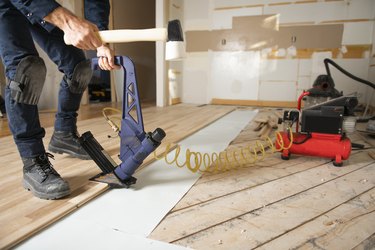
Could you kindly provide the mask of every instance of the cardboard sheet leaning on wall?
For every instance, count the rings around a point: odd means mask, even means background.
[[[261,16],[255,16],[233,17],[233,29],[205,31],[190,31],[186,32],[186,48],[187,52],[200,52],[209,50],[218,51],[239,51],[256,50],[268,48],[287,48],[292,45],[299,49],[331,49],[340,48],[342,44],[343,24],[311,25],[293,26],[279,27],[278,20],[276,15],[263,15]]]

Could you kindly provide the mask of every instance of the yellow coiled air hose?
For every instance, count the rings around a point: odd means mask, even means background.
[[[238,169],[244,166],[250,165],[262,160],[269,154],[270,155],[277,152],[291,148],[293,140],[293,134],[290,127],[287,129],[289,136],[289,142],[286,146],[283,137],[279,131],[275,131],[275,138],[278,142],[278,149],[270,137],[267,137],[263,140],[256,140],[254,144],[241,147],[226,151],[210,153],[194,152],[187,148],[183,157],[181,147],[180,145],[173,146],[170,142],[166,146],[164,152],[158,152],[154,151],[154,158],[158,160],[163,160],[169,165],[175,165],[180,168],[187,167],[192,173],[201,172],[207,172],[212,173]],[[115,132],[119,132],[119,125],[112,121],[115,119],[121,121],[121,117],[106,114],[109,111],[119,113],[122,111],[114,108],[103,108],[103,115],[111,127]]]
[[[180,168],[187,167],[192,172],[205,172],[214,173],[237,169],[241,168],[241,167],[253,164],[264,159],[268,153],[271,154],[288,149],[292,146],[293,134],[290,132],[290,140],[288,146],[284,145],[283,137],[279,132],[275,132],[278,139],[279,146],[278,150],[270,137],[267,137],[264,141],[256,140],[255,142],[255,146],[249,145],[231,150],[225,151],[218,153],[207,153],[195,152],[188,149],[185,150],[185,156],[180,157],[181,151],[181,146],[177,145],[174,151],[171,152],[171,144],[167,145],[165,150],[161,153],[154,152],[154,157],[159,160],[163,158],[168,165],[175,165]],[[183,158],[184,159],[179,161],[179,158]],[[266,151],[270,148],[270,152]]]

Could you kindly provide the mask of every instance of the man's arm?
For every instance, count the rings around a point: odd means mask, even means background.
[[[101,40],[97,33],[99,30],[96,25],[90,22],[80,18],[75,15],[68,10],[63,7],[58,7],[46,16],[45,15],[44,20],[48,22],[53,24],[59,28],[64,32],[64,40],[69,42],[74,46],[86,50],[93,50],[103,45]]]
[[[38,24],[45,28],[47,31],[51,31],[56,26],[63,30],[67,39],[75,46],[82,49],[95,49],[103,44],[102,43],[96,32],[98,29],[95,25],[87,21],[76,16],[65,8],[61,7],[61,5],[54,0],[35,0],[31,1],[19,0],[9,0],[17,9],[25,15],[32,24]]]
[[[110,5],[108,0],[84,0],[84,9],[85,19],[92,22],[96,24],[99,30],[107,30],[108,28],[110,9]],[[107,44],[103,44],[103,45],[97,48],[97,55],[99,58],[98,64],[101,69],[106,70],[118,69],[121,67],[114,64],[114,52]]]

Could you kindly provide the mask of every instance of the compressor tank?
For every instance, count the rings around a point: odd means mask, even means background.
[[[290,143],[290,139],[287,132],[280,132],[280,136],[277,137],[275,145],[276,149],[281,151],[282,154],[281,157],[286,160],[289,159],[290,155],[294,154],[310,156],[314,156],[332,159],[335,166],[342,166],[343,162],[341,161],[348,159],[351,153],[351,143],[350,139],[344,136],[337,134],[333,134],[313,133],[309,134],[293,133],[293,144],[289,147]]]

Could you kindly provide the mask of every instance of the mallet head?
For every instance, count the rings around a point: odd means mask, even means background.
[[[168,36],[166,44],[165,59],[168,60],[177,60],[182,58],[185,54],[185,49],[183,37],[183,33],[180,21],[178,20],[171,20],[173,21],[169,21],[167,30],[168,32]]]

